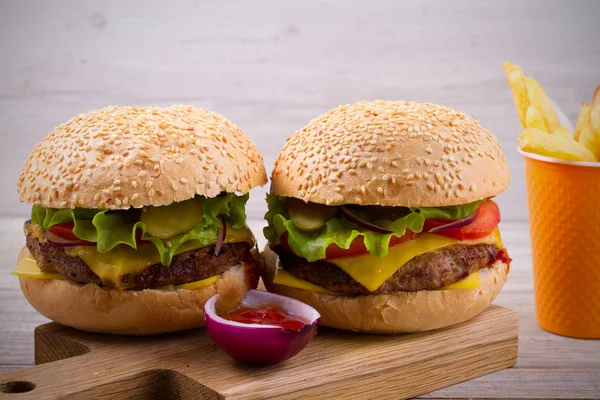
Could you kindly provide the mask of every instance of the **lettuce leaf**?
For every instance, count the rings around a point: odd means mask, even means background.
[[[456,220],[465,218],[471,215],[485,199],[462,205],[449,206],[443,207],[436,207],[410,208],[411,211],[418,213],[427,219],[435,219]]]
[[[348,249],[355,238],[362,235],[368,252],[378,257],[385,257],[388,253],[391,236],[403,237],[407,229],[417,233],[421,232],[426,218],[438,218],[451,220],[463,218],[472,214],[483,200],[463,205],[446,207],[410,208],[408,214],[393,221],[377,221],[384,227],[394,232],[390,234],[380,234],[363,228],[350,222],[341,216],[333,217],[320,230],[313,232],[305,232],[295,227],[288,214],[285,197],[267,195],[268,210],[265,217],[269,225],[262,231],[270,243],[277,243],[283,234],[287,233],[288,244],[295,253],[311,262],[325,259],[327,247],[333,243],[343,249]]]
[[[102,253],[108,252],[118,245],[122,244],[137,249],[136,233],[141,230],[141,239],[152,242],[158,250],[163,265],[170,265],[172,258],[179,247],[189,241],[194,240],[203,246],[213,243],[217,238],[218,231],[221,227],[219,216],[231,224],[234,229],[240,229],[244,227],[246,222],[245,205],[250,195],[238,196],[232,193],[228,193],[223,196],[212,198],[198,196],[197,200],[202,202],[203,208],[203,216],[201,222],[190,230],[177,235],[168,239],[160,239],[146,234],[146,225],[139,220],[139,215],[129,210],[119,211],[80,209],[55,209],[34,205],[32,209],[31,219],[33,224],[39,224],[44,230],[54,225],[66,222],[74,222],[73,232],[79,239],[97,243],[97,250]]]

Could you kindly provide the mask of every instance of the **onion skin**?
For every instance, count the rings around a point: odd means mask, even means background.
[[[477,218],[479,211],[479,207],[469,216],[459,220],[451,221],[447,224],[441,225],[433,228],[428,231],[430,233],[437,233],[442,232],[453,229],[457,229],[462,228],[470,224]]]
[[[221,223],[221,227],[218,232],[217,242],[216,243],[214,251],[215,257],[219,254],[225,239],[226,235],[226,225],[224,220],[223,217],[219,216],[218,218]]]
[[[263,366],[276,364],[286,360],[299,353],[310,341],[316,332],[320,316],[312,307],[293,299],[271,293],[253,290],[249,290],[240,305],[258,309],[261,306],[276,306],[304,320],[312,320],[299,331],[292,330],[270,325],[246,324],[228,320],[218,316],[215,311],[215,305],[220,294],[217,294],[207,301],[204,307],[204,316],[207,330],[215,342],[231,357],[240,362],[251,365]],[[292,312],[285,303],[300,303],[302,308],[310,309],[309,315],[302,315]]]
[[[363,220],[354,214],[345,206],[338,206],[339,209],[344,217],[349,221],[365,229],[367,229],[377,233],[384,234],[390,234],[394,231],[379,226]]]
[[[66,247],[89,246],[96,246],[96,243],[82,240],[70,240],[64,239],[56,235],[49,231],[46,231],[44,234],[47,241],[51,244],[57,247]]]

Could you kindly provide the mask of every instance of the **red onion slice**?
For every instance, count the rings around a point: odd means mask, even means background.
[[[479,210],[479,206],[471,215],[462,219],[453,221],[449,221],[449,223],[432,228],[427,232],[433,233],[437,233],[453,229],[456,229],[464,227],[470,224],[477,218]]]
[[[219,216],[220,217],[217,217],[221,223],[221,227],[218,232],[217,242],[216,243],[214,253],[216,257],[219,254],[225,239],[226,235],[226,225],[224,220],[223,217]]]
[[[82,240],[73,240],[65,239],[49,231],[45,231],[45,236],[48,242],[53,245],[59,247],[67,247],[88,246],[96,246],[96,243]]]
[[[345,218],[351,222],[363,228],[377,233],[384,234],[388,234],[393,233],[393,231],[379,226],[363,220],[354,214],[345,206],[339,206],[340,211]]]
[[[298,331],[277,326],[235,322],[221,317],[215,312],[215,306],[220,294],[216,294],[205,303],[204,310],[204,317],[208,332],[213,339],[229,356],[243,363],[255,365],[272,365],[288,359],[300,352],[310,341],[316,332],[319,323],[320,315],[313,307],[294,299],[272,293],[252,289],[247,291],[240,305],[241,307],[260,308],[275,306],[306,322],[304,327]]]

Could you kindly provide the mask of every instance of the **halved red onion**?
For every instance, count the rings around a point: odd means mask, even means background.
[[[338,206],[343,216],[348,220],[365,229],[367,229],[377,233],[384,234],[388,234],[393,233],[393,231],[379,226],[366,221],[360,218],[354,214],[345,206]]]
[[[312,307],[300,301],[273,293],[255,290],[251,289],[247,291],[240,305],[242,307],[254,308],[277,307],[305,322],[304,327],[298,331],[273,325],[266,325],[236,322],[220,317],[215,310],[215,304],[221,294],[216,294],[205,303],[204,310],[204,317],[208,332],[213,339],[229,356],[243,363],[255,365],[270,365],[279,363],[292,357],[301,351],[310,341],[316,332],[321,315]]]
[[[96,243],[82,240],[71,240],[63,238],[49,231],[45,231],[45,236],[48,242],[53,245],[59,247],[66,247],[87,246],[96,246]]]
[[[217,242],[216,243],[214,252],[215,256],[219,254],[225,239],[226,235],[226,225],[224,220],[222,216],[218,216],[220,217],[217,217],[221,223],[221,227],[218,232]]]
[[[450,221],[446,224],[432,228],[427,232],[433,233],[437,233],[453,229],[456,229],[464,227],[472,223],[478,216],[479,208],[478,208],[470,215],[462,219],[458,220]]]

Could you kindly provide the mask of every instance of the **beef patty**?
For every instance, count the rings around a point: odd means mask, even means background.
[[[375,292],[371,292],[336,265],[324,260],[310,262],[280,247],[276,247],[274,251],[279,255],[283,269],[302,279],[332,291],[353,294],[361,294],[382,293],[400,291],[413,291],[437,289],[446,286],[466,277],[476,271],[492,264],[496,259],[499,249],[494,244],[480,244],[471,246],[463,245],[453,245],[429,252],[413,258],[400,268],[381,286]]]
[[[144,269],[140,274],[133,276],[128,274],[122,277],[120,288],[125,289],[141,289],[157,287],[163,285],[187,283],[204,279],[223,273],[231,267],[242,262],[251,263],[256,262],[251,253],[251,246],[248,242],[223,244],[219,254],[214,254],[215,245],[175,255],[170,265],[154,264]],[[100,286],[104,286],[100,279],[81,258],[68,255],[62,247],[55,246],[47,242],[43,242],[34,237],[26,229],[27,235],[26,245],[30,252],[35,258],[42,271],[60,273],[79,283],[94,283]]]

